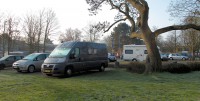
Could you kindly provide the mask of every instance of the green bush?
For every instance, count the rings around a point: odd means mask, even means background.
[[[200,71],[200,62],[188,62],[187,64],[190,68],[192,71]]]
[[[126,66],[127,71],[135,73],[140,73],[138,74],[144,73],[145,69],[145,64],[140,62],[130,62],[127,66],[127,68]]]
[[[178,63],[171,63],[167,65],[164,65],[163,67],[163,71],[166,71],[172,73],[187,73],[191,72],[191,70],[189,66],[184,64]]]

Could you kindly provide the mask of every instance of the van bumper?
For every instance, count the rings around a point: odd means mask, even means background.
[[[41,72],[44,74],[50,74],[54,76],[57,76],[64,75],[65,71],[65,65],[63,64],[42,64],[41,68]]]

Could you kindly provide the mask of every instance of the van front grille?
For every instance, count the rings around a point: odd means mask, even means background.
[[[53,65],[44,65],[44,68],[47,69],[51,69],[55,66]]]

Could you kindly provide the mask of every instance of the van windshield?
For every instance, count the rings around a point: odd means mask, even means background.
[[[54,49],[49,56],[50,57],[54,58],[55,56],[55,58],[58,57],[63,57],[67,56],[67,55],[71,49],[72,48],[61,47],[57,47],[59,48]]]

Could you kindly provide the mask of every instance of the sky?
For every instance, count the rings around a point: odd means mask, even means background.
[[[36,12],[45,8],[50,9],[52,9],[56,14],[58,20],[59,26],[58,32],[63,32],[68,28],[73,28],[73,29],[77,28],[81,30],[85,27],[90,23],[102,21],[105,21],[114,22],[114,17],[117,13],[118,12],[114,10],[110,10],[110,6],[103,6],[103,9],[95,16],[89,16],[89,10],[88,12],[89,5],[85,3],[87,2],[84,0],[34,0],[0,0],[1,4],[0,5],[0,13],[2,12],[21,17],[25,16],[27,13],[31,13]],[[148,2],[150,10],[149,13],[149,24],[152,29],[154,25],[155,26],[159,28],[168,26],[173,24],[174,22],[169,20],[170,16],[168,12],[167,12],[169,4],[171,0],[145,0]],[[54,38],[57,39],[58,37]],[[105,33],[108,34],[110,33]]]

